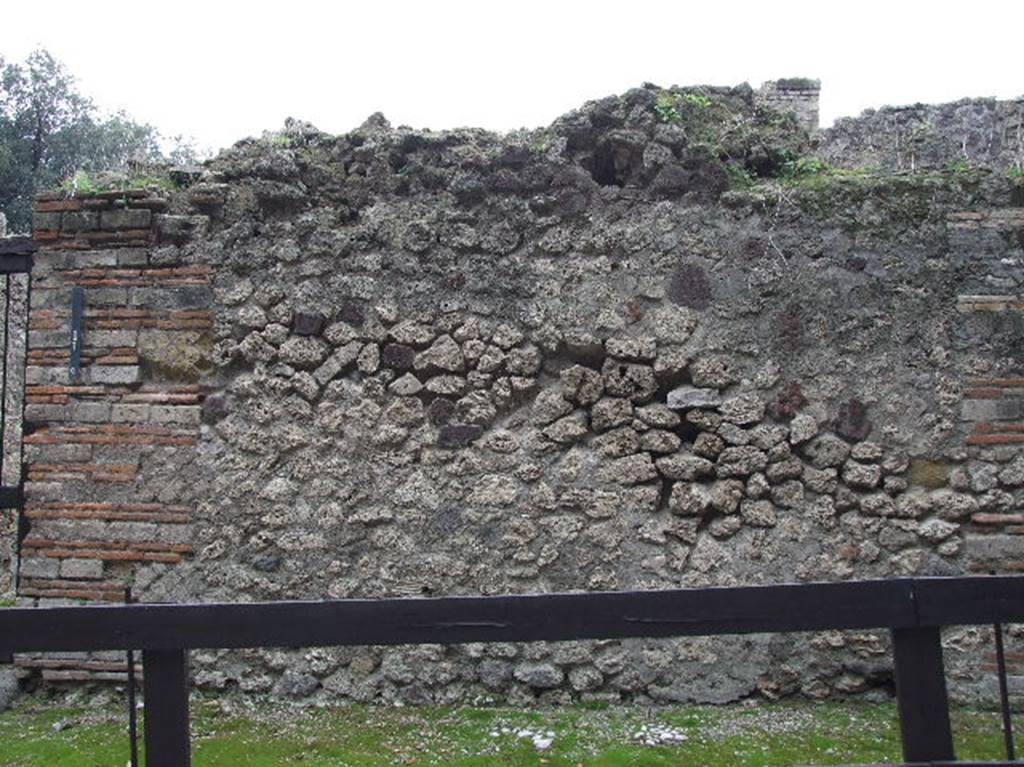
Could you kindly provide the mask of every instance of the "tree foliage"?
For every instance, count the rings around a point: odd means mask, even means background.
[[[59,187],[62,181],[80,169],[90,173],[161,160],[159,133],[152,125],[137,122],[123,112],[102,116],[91,100],[79,92],[75,79],[67,69],[46,50],[32,52],[22,63],[7,63],[0,55],[0,210],[7,215],[9,229],[16,232],[30,230],[32,202],[38,192]],[[189,159],[187,148],[180,145],[172,154],[176,160]]]

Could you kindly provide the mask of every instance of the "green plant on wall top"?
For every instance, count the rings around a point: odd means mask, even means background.
[[[679,92],[664,90],[657,95],[654,110],[659,119],[663,122],[679,122],[683,117],[687,107],[697,110],[706,110],[711,106],[712,102],[708,96],[696,90],[690,90]]]
[[[948,169],[950,173],[964,175],[969,174],[975,169],[965,157],[949,163]]]
[[[105,192],[111,192],[135,189],[155,189],[170,190],[178,187],[168,174],[153,169],[149,172],[92,174],[80,169],[62,182],[60,186],[61,190],[71,197],[92,195]]]
[[[657,95],[654,109],[659,119],[663,122],[677,122],[681,117],[678,107],[679,103],[679,99],[678,95],[669,91],[662,91]]]
[[[785,179],[798,179],[822,174],[831,172],[831,167],[825,162],[819,159],[812,157],[795,157],[790,154],[789,158],[785,160],[782,165],[782,177]]]

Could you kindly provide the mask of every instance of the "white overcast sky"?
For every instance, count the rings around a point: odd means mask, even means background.
[[[396,125],[437,128],[473,125],[500,130],[544,125],[588,99],[618,93],[647,81],[662,85],[759,83],[780,77],[805,76],[822,79],[822,123],[880,105],[948,101],[967,96],[1020,97],[1024,92],[1024,3],[1019,0],[956,2],[874,2],[713,2],[622,0],[610,2],[447,0],[338,2],[301,0],[102,2],[6,2],[0,17],[0,55],[18,61],[36,46],[46,47],[78,77],[80,88],[106,110],[122,109],[168,134],[187,134],[213,149],[282,125],[287,116],[305,119],[328,132],[346,132],[379,109]]]

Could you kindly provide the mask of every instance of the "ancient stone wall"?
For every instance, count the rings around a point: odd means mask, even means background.
[[[1001,101],[993,99],[966,99],[949,104],[890,107],[865,112],[860,118],[839,118],[831,128],[823,131],[820,155],[830,163],[846,168],[867,167],[909,171],[979,166],[1020,172],[1024,167],[1024,99]]]
[[[240,143],[211,162],[203,179],[185,189],[46,199],[38,203],[27,395],[28,522],[18,594],[26,602],[117,598],[128,580],[142,601],[371,597],[654,588],[1020,570],[1024,480],[1020,273],[1024,220],[1013,181],[1000,170],[956,168],[917,173],[834,173],[815,164],[811,139],[798,121],[765,105],[749,88],[664,91],[650,87],[589,104],[545,129],[502,136],[474,130],[437,133],[391,128],[380,115],[341,137],[292,122],[279,134]],[[884,688],[892,682],[884,632],[830,632],[819,635],[589,643],[193,653],[195,679],[201,685],[290,696],[389,701],[628,699],[729,701],[749,694],[829,696]],[[984,631],[950,631],[948,656],[959,698],[992,694]],[[116,659],[20,658],[23,673],[58,679],[115,672]],[[69,288],[86,288],[85,370],[81,382],[68,379]]]

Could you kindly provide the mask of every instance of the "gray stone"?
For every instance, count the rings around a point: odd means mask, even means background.
[[[601,454],[607,457],[621,457],[637,452],[640,444],[640,436],[635,430],[629,427],[620,427],[599,436],[592,441],[593,447]]]
[[[320,686],[319,680],[313,675],[289,669],[285,671],[275,687],[275,693],[293,698],[306,698]]]
[[[650,362],[655,359],[657,352],[657,344],[655,339],[650,337],[643,338],[609,338],[605,343],[605,348],[609,356],[628,361]]]
[[[445,448],[455,448],[467,446],[480,437],[483,433],[483,427],[475,424],[448,424],[441,427],[438,434],[438,446]]]
[[[767,528],[776,526],[777,520],[777,516],[774,507],[771,502],[763,500],[743,500],[740,505],[740,515],[744,523],[754,527],[758,527]]]
[[[676,410],[687,410],[693,408],[717,408],[722,404],[723,399],[716,389],[706,388],[700,388],[692,386],[681,386],[667,393],[667,407]]]
[[[657,379],[669,382],[677,381],[679,377],[686,369],[689,362],[689,356],[685,350],[680,348],[663,349],[659,350],[659,352],[654,362],[654,371]]]
[[[789,480],[773,487],[771,491],[771,500],[775,505],[786,508],[794,508],[799,506],[804,500],[804,487],[802,483],[796,480]]]
[[[627,399],[606,397],[593,404],[591,411],[591,425],[595,431],[600,432],[631,423],[633,418],[634,410],[632,403]]]
[[[82,423],[101,423],[109,421],[111,417],[111,404],[104,402],[72,401],[69,407],[69,420],[76,421]]]
[[[636,415],[643,423],[655,428],[670,429],[677,427],[681,422],[679,415],[665,405],[660,403],[653,403],[636,409]]]
[[[103,560],[95,559],[69,558],[60,560],[60,569],[59,573],[61,578],[76,579],[97,579],[103,577],[104,571],[104,565]]]
[[[95,384],[126,385],[135,383],[140,380],[140,368],[136,365],[92,365],[87,369],[88,383]]]
[[[571,669],[569,673],[569,682],[572,689],[578,692],[584,692],[596,690],[600,688],[604,681],[604,676],[599,670],[591,666],[582,666]]]
[[[830,495],[835,493],[838,485],[838,472],[836,468],[816,469],[812,467],[804,467],[801,477],[807,488],[813,492],[821,494]]]
[[[411,370],[414,364],[416,353],[414,349],[410,346],[394,343],[384,345],[381,355],[381,361],[384,366],[398,370]]]
[[[765,471],[765,475],[770,482],[781,482],[790,479],[801,479],[805,469],[803,462],[796,458],[790,458],[785,460],[769,464]]]
[[[819,469],[842,466],[849,455],[850,449],[849,444],[832,434],[822,434],[805,445],[802,449],[804,453],[810,460],[814,467]]]
[[[660,474],[666,479],[692,481],[702,477],[711,476],[714,472],[714,466],[711,461],[701,457],[684,453],[678,453],[659,458],[654,462]]]
[[[948,490],[938,490],[930,493],[929,498],[930,505],[940,519],[950,521],[957,521],[968,517],[978,510],[978,503],[975,499],[968,495]]]
[[[100,228],[107,230],[130,229],[148,229],[151,223],[152,213],[147,209],[124,209],[102,211],[100,217]]]
[[[297,368],[309,369],[318,366],[327,356],[328,348],[320,339],[313,337],[297,336],[288,339],[283,343],[278,351],[279,356],[282,361]]]
[[[572,443],[580,440],[587,435],[588,431],[586,416],[581,410],[553,422],[543,430],[545,436],[558,443]]]
[[[537,393],[532,410],[533,422],[538,425],[548,424],[573,411],[572,403],[563,397],[562,393],[554,389],[547,389]]]
[[[949,538],[959,530],[960,525],[940,519],[930,519],[918,525],[917,534],[922,538],[934,544],[941,542]]]
[[[314,312],[297,312],[293,315],[292,322],[292,332],[297,335],[302,336],[314,336],[320,334],[326,323],[326,318],[322,313]]]
[[[1003,467],[998,474],[998,479],[1001,484],[1008,487],[1019,487],[1024,486],[1024,456],[1018,456],[1011,462]]]
[[[427,347],[435,337],[435,333],[429,325],[407,320],[396,325],[389,330],[389,335],[398,344],[418,348]]]
[[[509,374],[527,376],[535,375],[540,369],[542,359],[540,351],[534,344],[529,345],[511,350],[507,356],[505,367]]]
[[[744,394],[724,400],[719,409],[724,420],[737,425],[744,426],[759,422],[764,416],[765,405],[757,395],[749,394]]]
[[[879,443],[868,441],[863,441],[855,444],[851,449],[851,457],[857,461],[866,462],[876,462],[883,458],[884,452],[884,448]]]
[[[791,455],[790,447],[786,442],[788,431],[786,427],[772,424],[761,424],[749,431],[749,439],[750,443],[763,450],[772,452],[773,454],[782,453],[786,455]],[[770,460],[781,460],[776,457]]]
[[[746,496],[752,499],[759,499],[763,498],[770,493],[772,487],[763,473],[757,472],[749,477],[744,487]]]
[[[626,485],[630,485],[648,481],[659,476],[649,454],[645,453],[639,453],[612,460],[604,467],[603,476],[605,481]]]
[[[714,432],[722,426],[722,420],[720,415],[710,410],[694,409],[686,412],[685,418],[686,422],[705,432]]]
[[[707,513],[711,508],[711,494],[708,486],[687,482],[677,482],[673,486],[668,505],[669,510],[674,514],[682,516],[701,516]]]
[[[407,373],[397,379],[388,386],[389,391],[400,396],[412,396],[417,394],[423,389],[423,385],[416,376],[411,373]]]
[[[580,365],[574,365],[560,372],[560,380],[568,398],[582,405],[592,404],[598,401],[604,392],[604,380],[600,372]]]
[[[602,368],[602,376],[606,393],[614,396],[627,398],[635,402],[647,402],[656,392],[658,387],[653,370],[650,366],[633,363],[617,362],[608,358]]]
[[[377,343],[367,343],[360,352],[357,358],[357,366],[359,371],[365,375],[370,375],[377,372],[380,366],[380,348]]]
[[[416,355],[414,362],[414,368],[418,371],[437,371],[460,372],[465,369],[465,361],[460,346],[451,336],[446,334],[440,337],[427,349]]]
[[[691,380],[696,387],[710,387],[722,389],[738,381],[738,375],[733,361],[728,357],[721,355],[709,355],[699,357],[690,364]]]
[[[525,337],[522,331],[506,323],[500,323],[495,330],[491,338],[491,341],[503,349],[507,350],[521,343]]]
[[[362,348],[362,344],[357,341],[352,341],[334,352],[325,362],[317,368],[313,374],[315,379],[320,385],[324,385],[351,366],[357,359]],[[315,339],[293,339],[298,340],[315,341]],[[287,360],[282,353],[282,359]]]
[[[743,521],[741,517],[734,515],[733,516],[721,517],[713,519],[708,529],[712,536],[719,539],[726,539],[736,534],[743,527]]]
[[[892,499],[887,495],[883,493],[874,493],[868,495],[862,496],[859,501],[859,508],[861,513],[869,516],[888,517],[895,516],[897,512],[896,506]]]
[[[510,663],[504,660],[492,659],[484,659],[477,667],[477,673],[482,684],[489,689],[496,690],[505,686],[512,677],[512,667]]]
[[[535,689],[550,689],[560,686],[564,678],[564,673],[557,667],[548,663],[527,663],[516,664],[513,674],[515,679]]]
[[[811,414],[796,414],[790,423],[789,435],[790,443],[795,446],[805,443],[817,435],[818,431],[818,425],[816,420]]]
[[[881,480],[881,469],[878,465],[870,464],[861,464],[851,460],[846,462],[843,467],[842,474],[842,478],[845,483],[851,487],[863,489],[872,489],[878,486]]]
[[[745,477],[756,472],[761,471],[767,466],[767,457],[765,453],[750,445],[726,447],[718,457],[716,464],[717,473],[721,477]]]
[[[725,442],[720,436],[706,432],[701,432],[694,441],[693,448],[693,452],[698,455],[711,460],[715,460],[725,447]]]
[[[477,370],[484,373],[495,373],[503,369],[506,359],[506,353],[500,348],[494,345],[486,345],[479,355],[476,365]],[[465,357],[466,350],[464,345],[463,352]]]
[[[466,390],[466,380],[460,376],[450,375],[442,375],[431,378],[426,382],[425,387],[427,391],[436,394],[447,396],[459,396]]]
[[[723,514],[734,514],[738,509],[744,495],[745,488],[743,481],[732,479],[716,481],[710,487],[710,502],[713,509]]]
[[[0,711],[4,711],[12,705],[20,693],[20,688],[16,672],[13,666],[5,666],[0,666]]]
[[[671,453],[679,449],[682,443],[680,437],[672,432],[660,429],[654,429],[644,432],[641,436],[641,449],[654,453]]]
[[[59,575],[59,559],[44,557],[22,557],[20,564],[19,572],[22,577],[33,578],[57,578]]]
[[[970,488],[974,493],[981,494],[993,489],[999,484],[997,474],[998,468],[995,464],[980,462],[972,462],[968,467],[968,471],[970,479]]]
[[[717,431],[717,435],[721,438],[729,445],[748,445],[751,441],[751,436],[750,432],[732,423],[724,422],[719,425]]]

